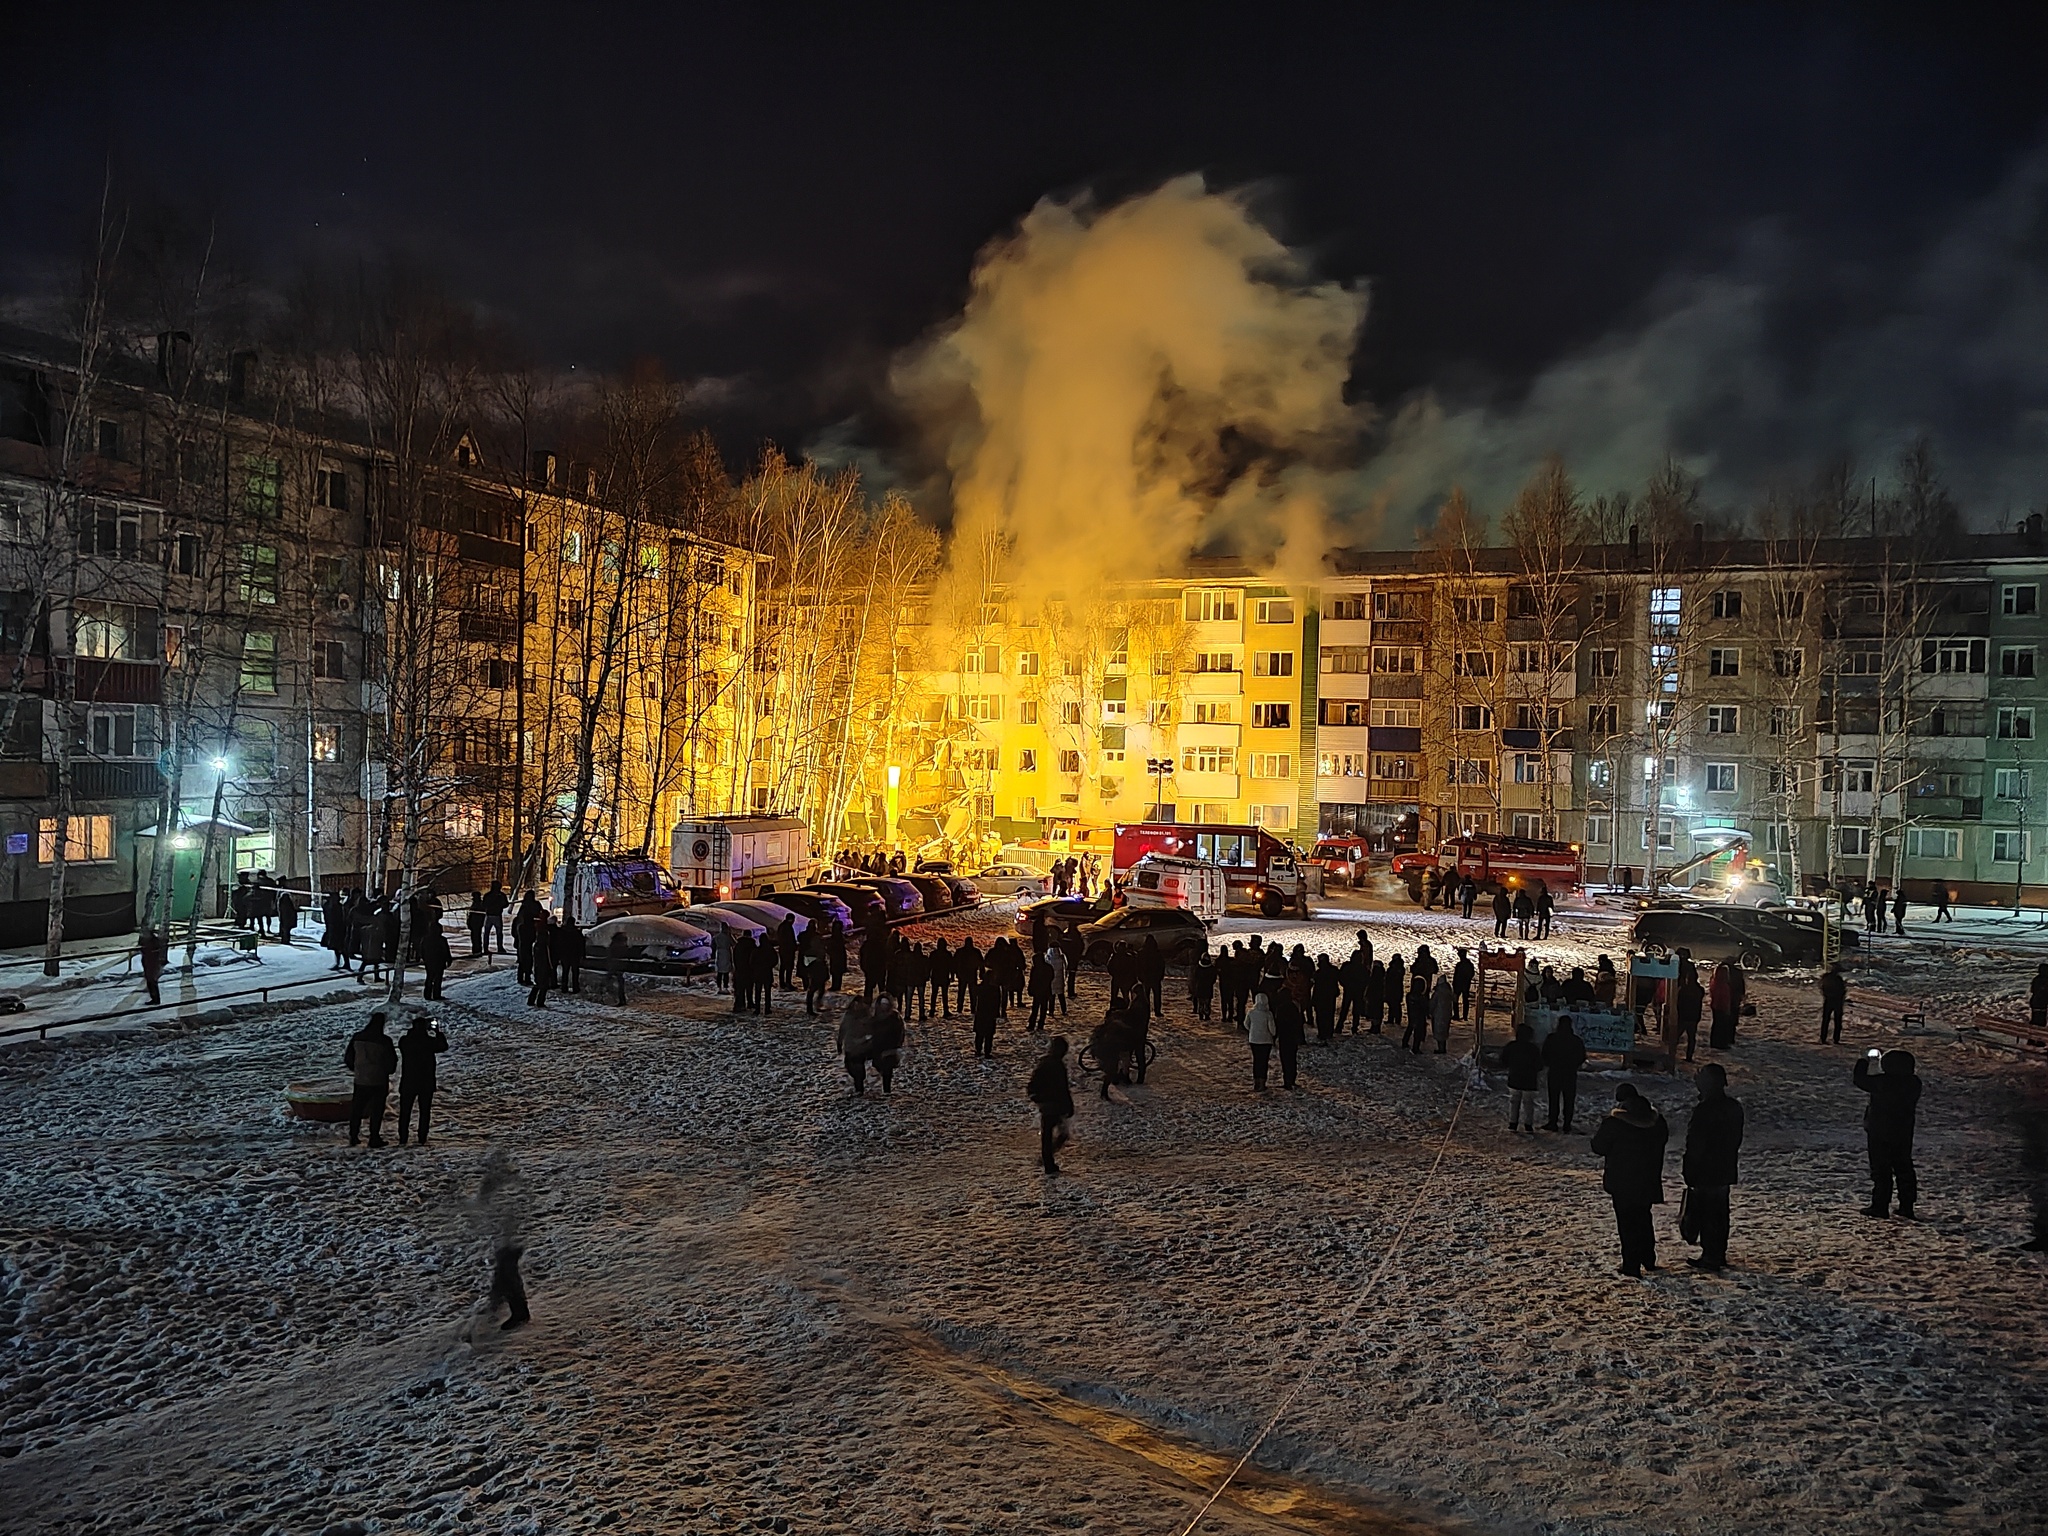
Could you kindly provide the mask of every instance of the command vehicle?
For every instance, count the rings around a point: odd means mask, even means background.
[[[810,853],[808,825],[800,818],[773,816],[731,816],[681,819],[672,830],[670,870],[677,884],[696,902],[754,898],[803,885],[817,877],[818,862]]]
[[[1177,908],[1191,911],[1205,923],[1214,923],[1224,915],[1227,901],[1227,882],[1221,867],[1203,861],[1148,854],[1138,860],[1122,888],[1126,905],[1136,908]]]
[[[1268,918],[1277,918],[1290,909],[1308,917],[1308,882],[1294,849],[1260,826],[1248,825],[1159,823],[1117,824],[1113,843],[1112,874],[1122,881],[1145,855],[1194,860],[1219,866],[1225,876],[1227,906],[1249,908]]]

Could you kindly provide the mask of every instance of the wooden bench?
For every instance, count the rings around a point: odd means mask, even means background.
[[[1969,1039],[2005,1048],[2033,1052],[2048,1052],[2048,1026],[2035,1025],[2029,1017],[1980,1013],[1974,1015],[1972,1024],[1958,1033]]]

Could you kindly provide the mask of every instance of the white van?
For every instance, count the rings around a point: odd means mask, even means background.
[[[1214,923],[1226,913],[1227,878],[1219,865],[1202,861],[1148,853],[1138,859],[1129,872],[1123,891],[1126,905],[1133,907],[1172,907],[1190,910],[1205,923]]]
[[[577,865],[574,893],[568,889],[567,866],[556,867],[551,894],[552,911],[586,929],[609,918],[631,915],[661,915],[687,906],[688,899],[658,862],[639,856],[593,857]]]
[[[680,820],[672,830],[670,871],[676,883],[696,903],[753,898],[801,887],[817,877],[817,860],[811,856],[807,823],[797,817],[731,816]]]

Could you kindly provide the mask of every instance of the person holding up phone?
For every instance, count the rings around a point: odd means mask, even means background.
[[[1874,1048],[1857,1061],[1853,1074],[1854,1086],[1869,1096],[1864,1118],[1873,1196],[1862,1214],[1875,1218],[1888,1218],[1895,1185],[1899,1216],[1911,1220],[1919,1193],[1913,1159],[1913,1145],[1922,1081],[1917,1077],[1915,1056],[1901,1048],[1884,1053]]]

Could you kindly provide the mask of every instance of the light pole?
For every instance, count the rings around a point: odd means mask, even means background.
[[[1155,778],[1155,792],[1153,808],[1153,820],[1164,820],[1163,793],[1163,777],[1173,771],[1174,765],[1172,758],[1162,757],[1149,757],[1146,766],[1148,773]]]

